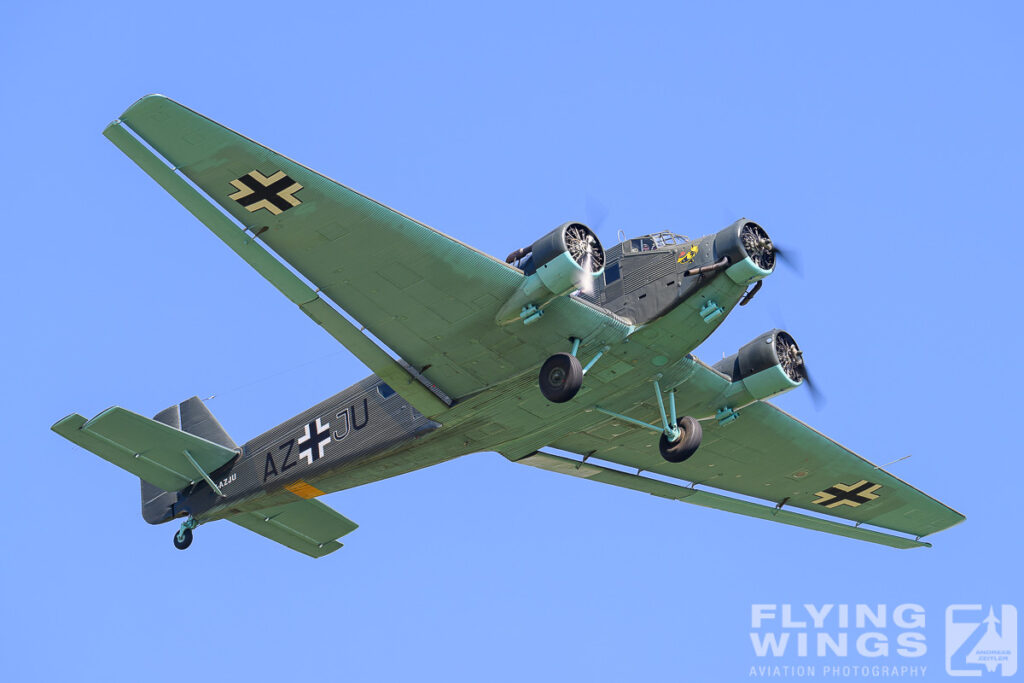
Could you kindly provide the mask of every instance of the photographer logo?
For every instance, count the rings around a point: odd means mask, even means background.
[[[946,611],[946,672],[952,676],[978,676],[998,674],[1004,677],[1012,676],[1017,670],[1017,611],[1013,605],[1002,605],[998,606],[975,604],[950,605]]]

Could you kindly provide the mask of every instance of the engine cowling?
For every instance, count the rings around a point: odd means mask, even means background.
[[[584,278],[596,279],[603,271],[604,263],[604,251],[597,237],[589,227],[577,222],[569,222],[560,226],[535,242],[531,247],[531,260],[527,267],[526,274],[536,273],[550,292],[561,295],[577,289],[585,282]]]
[[[734,383],[740,383],[757,400],[767,399],[798,387],[804,381],[806,374],[802,353],[791,335],[779,329],[775,329],[761,335],[741,348],[738,352],[713,365],[715,369],[730,377]]]
[[[766,231],[756,222],[741,218],[715,235],[715,252],[718,257],[727,256],[731,264],[724,272],[737,284],[747,284],[764,278],[773,272],[776,261],[774,246]]]
[[[604,271],[604,251],[595,233],[587,226],[578,222],[566,222],[529,246],[509,255],[507,262],[520,261],[526,278],[514,295],[502,306],[495,319],[500,324],[507,324],[521,319],[528,323],[539,319],[542,309],[554,299],[579,289],[587,289]]]

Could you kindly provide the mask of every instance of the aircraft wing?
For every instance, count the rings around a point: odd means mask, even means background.
[[[589,429],[569,434],[551,443],[551,447],[650,473],[685,481],[702,488],[709,487],[767,501],[785,512],[794,508],[920,537],[951,527],[966,517],[913,487],[769,403],[756,402],[739,410],[737,418],[727,422],[711,419],[702,422],[703,440],[698,452],[682,463],[668,463],[652,445],[652,432],[611,417]],[[722,395],[728,380],[698,361],[693,374],[682,386],[679,394],[697,397],[691,400],[713,409],[713,397]],[[654,425],[661,420],[653,399],[623,413]],[[752,503],[733,498],[738,504],[731,511],[749,514]],[[856,536],[853,526],[841,524],[841,531],[826,527],[819,530]],[[533,462],[526,458],[520,462],[543,467],[544,459]],[[729,509],[720,499],[707,506]],[[669,495],[683,501],[687,496]],[[686,502],[707,503],[694,499]]]
[[[522,283],[523,272],[397,212],[247,138],[163,96],[150,95],[135,103],[103,133],[254,267],[427,416],[443,411],[448,405],[404,374],[364,335],[320,298],[321,294],[348,313],[427,380],[452,398],[466,396],[532,367],[550,351],[564,350],[568,336],[584,336],[612,319],[571,297],[562,297],[548,308],[544,319],[527,330],[500,328],[493,321],[497,311]],[[317,288],[312,290],[259,245],[261,241]]]

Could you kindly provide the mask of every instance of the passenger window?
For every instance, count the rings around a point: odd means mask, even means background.
[[[395,390],[385,383],[382,383],[377,386],[377,390],[380,396],[384,399],[386,399],[394,395],[396,392]]]
[[[620,279],[620,264],[617,262],[605,268],[605,282],[606,286]]]

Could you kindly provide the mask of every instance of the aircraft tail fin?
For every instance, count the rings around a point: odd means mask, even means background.
[[[233,450],[238,447],[199,397],[194,396],[185,401],[172,406],[157,414],[153,419],[185,432]]]
[[[166,491],[140,478],[141,490],[141,509],[144,520],[150,524],[159,524],[169,521],[175,517],[174,506],[178,499],[178,493]]]
[[[173,405],[154,416],[153,420],[232,449],[237,446],[200,398],[194,396],[186,401]],[[158,524],[171,520],[176,516],[174,506],[178,499],[178,493],[174,491],[166,491],[140,477],[142,517],[150,524]]]
[[[55,423],[50,429],[71,441],[142,479],[143,517],[151,523],[160,523],[175,516],[174,504],[177,500],[177,492],[204,479],[213,486],[208,475],[238,456],[239,450],[199,398],[194,397],[157,414],[157,419],[150,419],[119,407],[113,407],[88,420],[79,414],[72,414]]]

